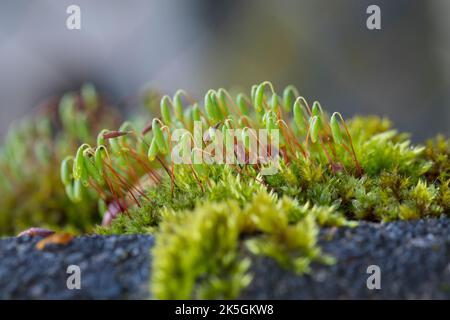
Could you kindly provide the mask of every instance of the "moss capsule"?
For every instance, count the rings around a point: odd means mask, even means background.
[[[173,101],[175,114],[178,120],[183,121],[184,117],[183,109],[182,100],[181,96],[185,93],[184,92],[183,90],[178,90],[175,94],[173,98]]]
[[[255,109],[259,112],[261,112],[263,109],[263,102],[265,87],[264,83],[258,86],[256,91],[255,94],[254,103]]]
[[[152,129],[156,143],[158,147],[158,150],[164,153],[166,150],[166,144],[165,140],[161,127],[157,118],[154,118],[152,122]]]
[[[70,162],[72,162],[74,157],[68,156],[61,162],[61,180],[64,185],[68,185],[70,184],[72,179],[71,175],[72,173],[72,169],[70,166]]]
[[[73,167],[73,176],[75,180],[78,180],[84,178],[87,174],[86,169],[84,165],[84,151],[90,147],[86,144],[83,144],[78,148],[74,162]]]
[[[249,114],[249,110],[243,94],[238,94],[236,100],[237,98],[237,104],[239,109],[242,114],[247,116]]]
[[[318,117],[316,116],[312,116],[314,117],[311,117],[309,122],[310,126],[310,133],[311,141],[315,144],[319,136],[319,132]]]
[[[283,105],[284,109],[286,112],[290,112],[293,104],[294,100],[298,94],[296,89],[292,86],[291,85],[286,87],[283,93]]]
[[[294,104],[293,110],[294,120],[297,127],[298,129],[303,128],[304,124],[304,121],[302,108],[299,100],[297,98],[297,100]]]
[[[166,124],[170,124],[172,122],[170,109],[169,102],[170,98],[166,95],[161,100],[160,105],[161,113],[163,120]]]
[[[151,142],[150,147],[149,147],[147,156],[149,161],[154,161],[158,153],[158,148],[155,137],[154,137]]]
[[[330,125],[332,133],[333,138],[336,143],[339,144],[342,142],[342,136],[341,129],[339,124],[339,120],[337,118],[337,114],[335,111],[332,116],[330,121]]]
[[[193,121],[201,121],[201,116],[200,109],[198,105],[199,104],[194,104],[192,112],[192,115]]]
[[[73,184],[73,201],[77,203],[82,201],[83,186],[82,182],[79,180],[75,180]]]

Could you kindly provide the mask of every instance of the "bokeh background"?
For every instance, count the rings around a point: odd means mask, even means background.
[[[89,80],[109,95],[117,105],[123,106],[125,101],[132,101],[130,108],[140,108],[135,97],[148,87],[170,94],[181,87],[200,99],[209,88],[221,87],[249,89],[251,85],[269,79],[280,91],[286,84],[294,84],[308,100],[319,100],[326,109],[341,111],[346,117],[355,114],[376,114],[389,116],[400,129],[412,132],[414,141],[421,141],[440,132],[449,135],[450,118],[450,0],[388,0],[384,1],[348,0],[305,0],[301,1],[277,0],[214,1],[204,0],[38,0],[0,0],[0,138],[14,120],[31,113],[33,108],[48,97],[77,87]],[[74,3],[81,7],[82,30],[66,30],[66,7]],[[371,31],[366,28],[366,9],[371,3],[381,7],[382,30]]]

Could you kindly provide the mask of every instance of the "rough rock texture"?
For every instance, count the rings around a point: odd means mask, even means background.
[[[150,260],[149,253],[153,240],[149,236],[113,236],[109,237],[89,236],[76,238],[66,246],[52,244],[47,246],[41,251],[35,248],[36,243],[43,238],[39,237],[32,238],[28,236],[17,238],[4,239],[0,241],[0,299],[109,299],[126,298],[135,299],[144,298],[148,295],[147,291]],[[68,265],[79,265],[81,272],[81,290],[69,290],[66,284],[67,278],[71,275],[66,273]]]
[[[271,297],[282,299],[450,299],[450,219],[442,218],[410,222],[400,221],[382,225],[365,223],[353,229],[344,228],[324,231],[321,236],[321,244],[324,252],[331,254],[337,258],[338,263],[332,266],[314,265],[311,274],[296,278],[291,272],[280,272],[279,267],[270,259],[258,257],[253,261],[254,280],[243,294],[243,298],[265,299]],[[379,266],[381,273],[381,290],[371,290],[367,289],[367,279],[373,273],[367,274],[367,268],[371,265]],[[332,237],[331,241],[326,240]]]
[[[270,259],[259,257],[253,259],[252,270],[254,274],[254,281],[242,294],[242,298],[313,299],[334,299],[357,298],[361,299],[394,298],[427,298],[450,299],[450,218],[442,218],[408,222],[396,222],[383,225],[363,223],[357,228],[328,229],[322,232],[320,242],[325,252],[335,256],[338,262],[332,266],[314,265],[311,274],[299,277],[280,268]],[[42,238],[8,238],[0,240],[0,298],[5,299],[56,299],[78,298],[95,299],[132,298],[148,298],[148,284],[150,260],[149,251],[154,239],[150,237],[137,235],[104,237],[94,236],[76,238],[67,245],[50,245],[42,251],[35,249],[35,244]],[[81,290],[69,290],[66,286],[67,275],[66,270],[70,264],[77,264],[81,270]],[[381,290],[367,290],[366,281],[369,276],[366,272],[368,265],[378,265],[381,270]]]

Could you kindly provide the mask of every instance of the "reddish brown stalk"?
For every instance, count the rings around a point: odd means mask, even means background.
[[[152,130],[152,122],[148,123],[150,124],[147,124],[141,132],[142,135],[144,135]]]
[[[132,191],[133,189],[137,191],[140,195],[144,197],[148,200],[151,201],[142,191],[137,188],[132,184],[128,182],[116,171],[108,163],[107,166],[116,178],[122,184],[122,188],[131,194],[137,205],[140,206],[140,204],[138,200],[135,197]]]
[[[96,191],[100,196],[100,198],[106,198],[106,193],[104,192],[99,184],[92,181],[89,182],[89,183]]]
[[[283,134],[285,137],[286,135],[289,140],[289,142],[293,141],[293,143],[297,145],[305,158],[307,157],[306,152],[302,146],[296,141],[295,136],[293,132],[289,127],[284,120],[285,119],[279,119],[277,123],[282,123],[283,126],[285,131],[283,131]],[[295,154],[294,149],[294,147],[290,145],[291,150],[293,154]]]
[[[234,102],[232,98],[227,91],[224,90],[224,92],[227,98],[231,104],[234,110],[239,116],[243,116],[243,113],[241,111]]]
[[[137,174],[133,165],[129,165],[128,167],[127,165],[127,172],[128,174],[134,181],[135,182],[139,181],[140,177]],[[123,155],[126,159],[127,162],[131,162],[130,159],[131,154],[124,152]],[[127,150],[131,150],[132,149],[127,146],[125,146],[129,149]],[[134,160],[134,157],[133,158]]]
[[[249,118],[246,116],[244,115],[239,118],[239,119],[243,121],[245,121],[246,126],[250,128],[253,128],[250,122],[249,123]]]
[[[136,204],[140,207],[140,203],[139,202],[135,197],[132,191],[132,190],[134,187],[130,185],[121,179],[120,175],[118,173],[116,174],[114,170],[111,170],[116,177],[122,185],[122,189],[129,193],[132,197]],[[140,192],[140,190],[136,190],[139,192]],[[123,195],[122,196],[123,198]]]
[[[120,201],[121,201],[122,197],[119,197],[116,193],[115,188],[114,190],[113,185],[109,179],[109,178],[105,173],[104,177],[107,184],[109,188],[110,189],[113,196],[114,200],[119,206],[121,208],[125,209],[125,212],[128,214],[126,205],[122,205]]]
[[[103,133],[103,138],[107,140],[109,139],[118,137],[126,135],[130,133],[131,132],[115,131],[110,131],[104,134]]]
[[[333,169],[334,163],[331,158],[328,152],[324,143],[323,138],[320,134],[319,137],[319,141],[323,151],[324,151],[325,154],[331,168],[332,167]]]
[[[192,164],[189,165],[193,173],[194,177],[200,186],[201,189],[204,194],[205,191],[203,185],[201,182],[201,181],[198,176]]]
[[[343,125],[347,135],[351,149],[351,153],[355,162],[356,169],[358,174],[361,177],[363,175],[363,171],[361,167],[357,158],[356,153],[354,149],[352,138],[350,134],[347,126],[344,120],[340,114],[341,113],[337,113]]]
[[[144,169],[149,176],[149,177],[153,179],[155,183],[159,183],[161,182],[161,178],[154,169],[150,167],[146,161],[142,159],[141,158],[138,153],[131,149],[130,151],[130,155],[144,167]]]
[[[171,167],[169,175],[171,179],[171,193],[173,197],[175,183],[174,170],[174,164],[172,160],[171,163]],[[172,142],[170,128],[169,130],[168,126],[164,126],[163,125],[162,130],[166,131],[168,135],[169,145],[169,152],[171,152],[172,148]]]
[[[244,172],[239,166],[240,165],[232,164],[230,165],[235,168],[239,174],[241,174],[249,178],[253,178],[255,181],[265,185],[265,182],[257,179],[257,176],[252,176]],[[260,166],[259,164],[255,164],[255,165],[259,171]]]
[[[170,170],[169,169],[162,159],[158,156],[156,156],[156,160],[158,160],[158,161],[162,166],[168,175],[171,176]]]

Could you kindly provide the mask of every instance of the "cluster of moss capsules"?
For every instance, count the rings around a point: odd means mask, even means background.
[[[56,230],[64,229],[76,233],[91,231],[94,224],[100,221],[96,205],[95,195],[87,194],[84,202],[76,207],[68,198],[61,186],[58,168],[62,160],[68,154],[74,152],[82,141],[91,141],[93,135],[102,127],[117,125],[119,118],[118,114],[106,104],[103,97],[99,95],[92,84],[85,83],[78,92],[69,92],[61,97],[54,97],[49,99],[34,110],[33,115],[12,124],[0,148],[0,188],[2,196],[0,198],[0,235],[13,235],[29,227],[38,226]]]
[[[82,202],[83,189],[96,190],[105,224],[96,228],[98,233],[151,233],[156,235],[152,272],[151,289],[155,298],[175,298],[236,297],[241,289],[251,281],[249,253],[270,256],[284,266],[301,273],[307,271],[312,261],[331,261],[317,246],[318,227],[352,225],[357,220],[384,221],[430,217],[448,213],[450,208],[449,171],[450,143],[442,137],[424,147],[412,146],[407,136],[393,131],[388,120],[375,117],[355,118],[345,122],[339,112],[328,116],[317,101],[310,106],[294,87],[288,86],[280,97],[268,81],[252,87],[249,97],[240,92],[234,100],[225,89],[208,90],[202,107],[183,91],[177,91],[173,97],[164,96],[161,100],[161,116],[142,127],[127,121],[116,131],[103,130],[99,133],[96,147],[83,143],[74,157],[65,158],[61,167],[62,179],[71,198]],[[191,163],[177,164],[172,161],[173,134],[176,129],[186,129],[182,144],[193,143],[192,158],[198,152],[201,157],[218,130],[241,129],[241,135],[233,138],[231,145],[234,152],[248,154],[251,147],[247,141],[252,131],[261,129],[276,130],[279,134],[277,171],[271,175],[260,174],[268,163]],[[208,133],[207,138],[199,142],[194,140],[196,121]]]

